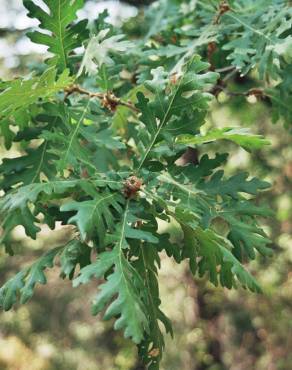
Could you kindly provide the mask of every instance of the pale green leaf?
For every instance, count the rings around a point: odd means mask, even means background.
[[[13,114],[19,110],[28,107],[32,104],[37,102],[41,98],[46,100],[65,88],[73,82],[72,78],[68,76],[70,71],[66,70],[56,79],[56,70],[53,68],[48,68],[41,76],[37,76],[26,79],[17,79],[9,82],[7,87],[4,91],[0,93],[0,109],[1,119],[8,118]]]
[[[179,135],[176,141],[177,144],[194,145],[198,145],[217,141],[218,140],[226,140],[231,141],[239,145],[248,151],[261,148],[265,145],[269,145],[271,143],[261,135],[252,134],[248,129],[242,128],[232,128],[226,127],[221,129],[213,129],[209,131],[204,135]]]

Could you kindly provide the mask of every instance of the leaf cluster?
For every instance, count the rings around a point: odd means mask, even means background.
[[[28,15],[39,20],[39,30],[29,35],[34,42],[45,44],[53,55],[47,62],[48,66],[44,72],[4,83],[0,96],[1,130],[7,149],[13,144],[19,146],[19,156],[4,159],[0,167],[3,194],[0,201],[0,213],[2,230],[1,243],[13,255],[11,233],[16,226],[23,226],[28,237],[37,238],[43,223],[55,230],[56,224],[71,225],[75,230],[75,236],[68,244],[52,249],[48,246],[44,254],[30,266],[26,266],[3,285],[0,291],[0,306],[7,310],[18,302],[24,303],[31,299],[36,284],[46,284],[45,269],[59,265],[61,277],[73,280],[74,287],[94,281],[99,285],[92,306],[93,315],[102,314],[105,319],[115,319],[115,328],[121,330],[138,345],[140,356],[149,369],[158,369],[164,348],[163,331],[172,334],[171,324],[161,309],[158,274],[162,258],[172,258],[177,264],[187,259],[193,276],[205,277],[213,284],[228,288],[242,287],[253,292],[261,292],[261,288],[245,264],[258,254],[270,256],[269,240],[258,219],[269,216],[271,211],[253,201],[259,192],[269,188],[270,184],[241,171],[229,177],[224,170],[229,154],[213,148],[225,149],[222,143],[229,141],[249,151],[260,149],[269,143],[265,138],[238,127],[210,128],[206,123],[218,86],[222,83],[221,62],[214,69],[212,57],[205,55],[207,46],[215,42],[222,46],[218,59],[227,52],[226,65],[245,74],[255,67],[267,80],[281,75],[283,80],[268,93],[280,100],[292,97],[284,91],[287,56],[282,53],[281,45],[289,41],[290,10],[284,5],[272,1],[267,11],[260,7],[254,13],[252,1],[230,3],[232,10],[218,16],[218,2],[187,2],[161,0],[149,7],[142,27],[152,24],[143,40],[132,38],[106,23],[105,16],[100,16],[94,26],[86,29],[86,22],[78,22],[76,12],[83,6],[83,1],[44,1],[48,9],[42,10],[32,1],[25,0]],[[160,231],[162,223],[179,226],[180,237],[175,240],[169,233]],[[83,55],[74,54],[79,46],[86,47]],[[287,113],[275,108],[280,116]],[[190,159],[185,153],[193,153]]]

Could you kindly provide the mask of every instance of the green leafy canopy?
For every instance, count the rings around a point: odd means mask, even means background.
[[[46,0],[41,8],[34,1],[23,0],[29,16],[39,21],[39,30],[28,34],[33,42],[46,45],[51,55],[44,71],[1,83],[0,104],[0,128],[8,153],[0,165],[2,194],[0,200],[1,244],[9,254],[14,255],[13,229],[21,224],[29,238],[37,238],[44,223],[54,230],[57,224],[70,225],[75,235],[67,243],[56,248],[47,245],[41,256],[30,265],[26,265],[0,288],[0,305],[5,311],[30,299],[37,284],[47,284],[46,270],[55,266],[60,269],[60,277],[72,280],[74,288],[92,281],[99,286],[92,305],[92,314],[115,320],[114,327],[138,345],[139,354],[148,369],[157,370],[165,347],[164,332],[172,334],[171,322],[162,311],[159,290],[159,271],[162,254],[178,263],[187,260],[194,278],[204,277],[212,283],[229,289],[242,287],[253,292],[261,292],[261,287],[249,270],[248,262],[258,255],[270,256],[269,239],[261,223],[272,212],[254,200],[259,193],[269,188],[269,183],[240,171],[227,176],[228,155],[237,145],[248,151],[263,150],[269,142],[253,129],[232,126],[229,122],[219,128],[209,114],[217,102],[215,98],[222,93],[229,104],[235,95],[247,105],[246,96],[254,95],[258,100],[268,101],[274,117],[288,121],[291,114],[283,107],[290,106],[291,90],[286,76],[290,69],[291,11],[284,1],[237,1],[229,1],[222,12],[222,2],[160,0],[146,9],[144,19],[140,13],[136,21],[146,33],[142,40],[124,25],[123,30],[108,24],[103,14],[87,28],[87,21],[78,22],[77,11],[83,7],[83,0]],[[238,73],[249,76],[253,83],[249,91],[235,90]],[[176,240],[159,230],[162,221],[179,227],[180,233]],[[75,54],[80,45],[84,47],[82,54]],[[14,155],[8,152],[13,144]],[[227,140],[234,144],[225,146]]]

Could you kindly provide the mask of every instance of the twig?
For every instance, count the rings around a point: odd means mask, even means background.
[[[220,73],[224,73],[232,71],[236,69],[236,67],[234,66],[225,66],[227,67],[223,67],[221,68],[215,69],[215,72]]]
[[[228,72],[223,79],[220,75],[220,77],[217,81],[217,85],[216,85],[211,89],[210,93],[217,97],[218,95],[221,91],[225,91],[225,88],[227,84],[227,81],[233,77],[238,72],[236,68],[232,66],[231,67],[233,68],[229,68],[227,67],[223,70],[226,72]],[[217,71],[218,73],[218,70]]]
[[[228,5],[228,1],[224,0],[220,2],[219,8],[218,12],[213,21],[214,26],[215,25],[219,23],[222,16],[227,12],[231,10],[231,8],[229,4]]]
[[[112,112],[116,111],[117,106],[119,105],[124,106],[132,110],[137,113],[139,111],[132,103],[123,101],[119,98],[115,96],[112,92],[103,93],[95,92],[91,92],[87,90],[86,90],[78,85],[71,85],[64,90],[65,92],[65,98],[74,93],[78,93],[81,94],[86,95],[91,98],[97,98],[101,100],[102,104],[102,106],[107,108]]]
[[[213,25],[218,25],[222,16],[223,15],[227,12],[231,10],[231,8],[227,1],[226,0],[222,0],[219,5],[219,9],[212,22]],[[210,70],[213,71],[215,70],[215,67],[212,60],[213,59],[213,55],[217,49],[217,47],[216,42],[213,41],[208,44],[207,49],[208,61],[210,65]]]
[[[218,90],[222,91],[229,96],[244,96],[246,97],[251,96],[255,96],[259,98],[264,98],[266,97],[265,93],[262,89],[258,88],[252,88],[248,90],[243,92],[229,91],[222,86],[218,85],[217,85],[213,88],[218,91]]]
[[[214,42],[210,42],[207,47],[207,55],[208,61],[210,65],[210,70],[213,71],[215,70],[215,67],[212,60],[213,58],[213,54],[216,52],[217,48],[216,42],[212,41]]]
[[[235,68],[233,69],[228,73],[226,74],[224,78],[222,78],[222,84],[225,85],[227,81],[237,74],[238,72],[239,71]]]

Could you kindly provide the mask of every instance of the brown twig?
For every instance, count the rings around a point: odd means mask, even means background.
[[[214,88],[215,90],[224,92],[226,95],[231,96],[243,96],[247,97],[250,96],[254,96],[260,98],[265,98],[266,96],[264,91],[260,88],[252,88],[248,90],[243,92],[231,91],[228,90],[224,87],[220,85],[216,85]],[[218,93],[217,94],[218,96]]]
[[[218,11],[213,20],[212,24],[215,25],[219,24],[219,22],[222,16],[223,15],[227,12],[231,10],[231,8],[226,0],[222,0],[219,5],[219,7]],[[210,65],[210,70],[213,71],[215,70],[215,67],[213,63],[213,55],[216,51],[217,49],[217,45],[215,41],[211,42],[210,42],[207,47],[207,53],[208,61]]]
[[[213,21],[214,26],[215,25],[219,23],[222,16],[227,12],[231,10],[231,8],[229,4],[228,5],[228,1],[224,0],[222,2],[221,0],[219,7],[218,12]]]
[[[78,85],[71,85],[64,90],[65,92],[65,98],[74,93],[78,93],[81,94],[86,95],[91,98],[97,98],[101,100],[103,108],[104,107],[115,113],[117,106],[121,105],[126,107],[134,111],[135,112],[139,112],[139,111],[132,103],[123,101],[119,98],[115,96],[112,92],[103,93],[95,92],[91,92],[83,88]]]
[[[210,65],[210,70],[213,71],[215,70],[215,65],[213,63],[213,55],[216,51],[217,49],[217,45],[215,41],[208,43],[207,48],[207,55],[208,61]]]
[[[224,90],[227,84],[227,81],[234,76],[237,72],[236,68],[232,66],[232,68],[225,68],[224,72],[228,72],[223,79],[220,75],[220,77],[217,81],[217,84],[211,89],[210,93],[217,97],[220,92]],[[218,72],[218,70],[215,71]]]

